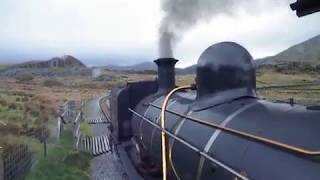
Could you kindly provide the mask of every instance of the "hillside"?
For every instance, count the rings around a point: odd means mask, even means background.
[[[104,67],[105,69],[117,71],[135,71],[137,72],[142,71],[146,71],[150,70],[155,71],[157,70],[157,67],[155,63],[153,62],[144,62],[136,64],[129,66],[125,66],[109,65]],[[194,74],[196,71],[196,65],[194,65],[184,68],[176,68],[176,74],[184,75],[189,74]]]
[[[73,67],[85,68],[86,66],[79,60],[74,57],[69,55],[64,55],[66,56],[59,57],[55,57],[49,60],[45,61],[31,61],[13,65],[14,66],[10,66],[10,68],[58,68]]]
[[[104,68],[106,69],[118,71],[139,71],[152,70],[156,70],[157,68],[154,62],[143,62],[141,63],[140,63],[128,66],[109,65],[105,66]]]
[[[312,65],[316,65],[320,64],[320,35],[319,35],[310,39],[298,44],[291,47],[273,56],[265,57],[267,58],[257,59],[255,62],[257,66],[263,65],[267,65],[286,64],[296,62],[303,63],[307,63]]]
[[[69,55],[64,55],[66,56],[59,57],[55,57],[49,60],[45,61],[30,61],[18,64],[8,66],[2,69],[0,69],[0,76],[11,77],[15,77],[24,76],[28,74],[30,74],[33,76],[58,77],[56,76],[84,76],[91,75],[91,69],[87,68],[81,61]]]
[[[255,60],[254,63],[256,67],[264,65],[275,65],[280,64],[284,65],[289,64],[294,62],[310,64],[314,66],[320,64],[320,35],[319,35],[312,38],[301,43],[295,45],[273,56],[270,56],[263,58]],[[120,71],[139,71],[152,70],[156,70],[156,65],[152,62],[145,62],[129,66],[124,66],[110,65],[105,67],[106,69]],[[196,73],[196,65],[192,65],[185,68],[176,68],[176,74],[181,75],[192,74]]]
[[[176,74],[181,75],[194,74],[196,73],[196,69],[197,65],[195,64],[196,65],[192,65],[185,68],[176,68]]]

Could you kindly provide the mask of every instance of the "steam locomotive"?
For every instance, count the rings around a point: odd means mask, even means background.
[[[113,89],[110,96],[110,107],[113,131],[113,137],[119,142],[127,144],[125,149],[135,166],[143,175],[154,176],[161,174],[163,159],[167,158],[167,179],[224,179],[285,180],[320,179],[320,144],[317,139],[320,135],[320,107],[308,107],[296,104],[281,102],[269,102],[256,96],[256,78],[251,56],[245,48],[233,42],[223,42],[211,46],[203,52],[198,61],[196,77],[196,85],[190,87],[190,91],[183,89],[173,94],[167,103],[168,105],[165,110],[165,128],[161,130],[160,123],[161,112],[166,95],[175,88],[174,66],[177,60],[172,58],[163,58],[155,61],[158,67],[158,74],[157,81],[150,81],[130,83],[125,87]],[[160,138],[162,130],[166,132],[166,157],[162,155],[161,150],[163,145]]]
[[[112,89],[109,99],[112,133],[113,138],[119,146],[123,147],[124,152],[142,177],[146,179],[176,179],[205,180],[209,179],[226,180],[320,180],[320,144],[318,138],[320,134],[320,106],[307,107],[293,103],[279,102],[270,102],[259,98],[256,93],[256,77],[251,55],[245,48],[235,42],[222,42],[211,46],[202,53],[198,61],[195,81],[195,85],[177,88],[175,84],[175,64],[178,60],[171,58],[161,58],[154,61],[158,68],[158,80],[129,83],[124,87],[116,87]],[[304,1],[298,1],[292,8],[297,10],[298,17],[304,15],[315,12],[315,8],[308,9],[309,6],[302,6]]]

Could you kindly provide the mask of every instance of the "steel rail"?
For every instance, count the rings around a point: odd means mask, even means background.
[[[238,130],[232,128],[224,127],[220,125],[213,123],[197,118],[185,115],[181,113],[171,110],[166,110],[166,111],[186,119],[188,119],[194,122],[218,129],[223,130],[221,131],[227,132],[231,134],[260,142],[265,144],[270,145],[293,152],[299,154],[310,156],[318,156],[320,155],[320,151],[313,151],[305,149],[304,149],[290,145],[280,142],[252,134]],[[159,109],[162,109],[159,106],[154,104],[150,103],[150,105]]]
[[[4,122],[0,120],[0,122],[3,126],[7,126],[8,125]],[[1,147],[0,145],[0,149],[3,149],[2,145]]]
[[[105,110],[102,105],[103,101],[104,98],[108,98],[109,96],[110,95],[106,96],[102,96],[99,100],[99,106],[102,113],[104,115],[108,122],[111,122],[111,116],[110,118],[109,113],[105,112]]]
[[[0,124],[2,124],[4,126],[8,125],[4,122],[0,120]]]
[[[128,110],[138,117],[147,122],[161,131],[167,134],[174,139],[185,145],[200,155],[212,162],[228,171],[237,177],[243,180],[251,180],[247,177],[246,177],[240,173],[233,169],[227,165],[212,157],[207,153],[199,149],[188,142],[179,137],[175,135],[169,131],[163,128],[162,128],[157,124],[153,122],[147,118],[130,108],[128,108]]]

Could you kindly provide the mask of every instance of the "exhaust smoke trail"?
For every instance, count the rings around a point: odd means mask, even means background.
[[[102,72],[101,73],[101,69],[97,68],[96,68],[92,70],[92,77],[95,78],[99,77],[100,76]]]
[[[276,6],[282,3],[283,4],[288,2],[291,0],[161,0],[161,8],[164,13],[159,29],[159,57],[173,57],[173,49],[177,42],[182,39],[184,33],[201,21],[208,21],[218,15],[224,14],[232,17],[240,10],[244,10],[249,13],[257,14],[264,9],[266,4],[270,5],[271,2]]]

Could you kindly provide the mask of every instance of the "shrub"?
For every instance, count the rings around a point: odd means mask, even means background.
[[[39,112],[37,111],[31,111],[30,114],[34,117],[38,117],[39,116]]]
[[[93,79],[96,81],[111,81],[116,79],[116,77],[112,75],[100,75],[96,77]]]
[[[22,98],[22,102],[25,102],[29,100],[30,99],[26,96]]]
[[[16,100],[18,102],[21,100],[20,97],[17,97]]]
[[[8,124],[5,126],[0,126],[0,130],[2,134],[13,134],[15,135],[19,134],[19,126],[17,125],[12,124]]]
[[[15,79],[21,82],[25,82],[33,80],[35,78],[30,74],[19,74],[21,75],[17,75],[16,74]]]
[[[87,172],[88,167],[89,169],[91,156],[89,154],[81,152],[76,152],[72,150],[73,142],[72,132],[65,132],[61,134],[61,138],[58,144],[52,146],[48,151],[47,158],[39,158],[33,169],[26,178],[26,180],[41,180],[45,179],[50,180],[56,179],[67,180],[82,180],[89,179],[89,176]]]
[[[20,116],[15,115],[13,116],[8,117],[8,120],[11,122],[18,122],[22,120]]]
[[[17,105],[14,103],[10,103],[12,104],[9,104],[8,108],[10,109],[14,109],[13,110],[17,109]]]
[[[48,87],[57,86],[64,86],[62,85],[64,84],[59,81],[55,79],[48,79],[44,81],[43,84],[43,85]]]
[[[13,95],[18,96],[27,96],[27,93],[26,93],[22,91],[17,91],[13,92]]]
[[[0,105],[5,106],[9,105],[8,104],[8,102],[6,100],[2,99],[0,99]]]

